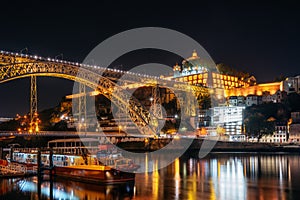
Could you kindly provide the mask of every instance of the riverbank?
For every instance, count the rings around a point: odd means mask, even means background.
[[[225,141],[205,140],[205,145],[203,145],[204,138],[197,138],[193,139],[189,138],[170,138],[150,139],[142,141],[133,141],[123,140],[123,137],[117,145],[117,146],[125,150],[134,152],[138,152],[142,151],[144,152],[151,151],[155,151],[160,149],[164,147],[170,143],[178,143],[179,145],[173,145],[180,150],[180,144],[180,140],[193,140],[190,145],[188,149],[191,150],[199,150],[205,146],[210,147],[214,147],[207,150],[214,152],[300,152],[300,146],[296,145],[283,144],[271,143],[249,142],[233,142]],[[18,143],[22,147],[34,148],[39,147],[47,147],[48,141],[56,139],[66,139],[71,137],[55,137],[35,136],[25,137],[19,136],[13,139],[1,142],[0,147],[0,159],[5,157],[4,151],[2,155],[2,148],[8,148],[9,144]]]
[[[187,150],[200,150],[201,148],[204,150],[208,150],[212,152],[300,152],[300,146],[296,145],[283,144],[267,143],[239,142],[219,141],[209,140],[205,140],[205,145],[203,145],[204,139],[197,138],[193,140],[193,141]],[[162,148],[174,140],[170,139],[154,139],[147,142],[149,143],[141,142],[122,142],[118,144],[119,147],[125,150],[134,152],[139,151],[154,151],[158,150]],[[175,146],[179,148],[181,146]],[[206,149],[203,147],[209,147]]]

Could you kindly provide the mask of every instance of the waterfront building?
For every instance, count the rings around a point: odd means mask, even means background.
[[[242,124],[243,126],[243,113],[246,107],[242,106],[225,106],[223,107],[215,107],[211,108],[212,112],[212,125],[215,126],[223,127],[225,130],[225,135],[227,135],[229,140],[232,141],[238,140],[241,141],[245,140],[245,136],[243,133]]]
[[[295,143],[300,143],[300,123],[294,123],[296,124],[291,124],[290,127],[289,137],[289,141]]]
[[[289,135],[289,126],[288,122],[284,121],[280,121],[275,123],[275,132],[274,130],[273,134],[267,134],[262,136],[260,140],[260,142],[271,143],[286,143],[290,141],[291,141],[291,137],[289,140],[290,133]],[[298,138],[299,140],[300,138],[300,132]],[[292,140],[295,139],[293,136]]]
[[[289,128],[288,122],[282,121],[278,122],[276,122],[275,129],[275,133],[274,131],[273,138],[274,142],[281,143],[289,142],[288,141],[289,136],[288,132],[289,134],[289,130],[288,126]]]

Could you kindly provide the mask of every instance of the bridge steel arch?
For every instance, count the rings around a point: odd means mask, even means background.
[[[120,109],[129,111],[130,115],[132,119],[136,125],[143,133],[154,134],[154,131],[150,129],[148,125],[150,118],[150,113],[143,110],[143,106],[135,99],[131,96],[129,103],[124,101],[124,99],[128,99],[126,92],[122,91],[123,89],[114,82],[108,78],[102,76],[88,69],[81,66],[77,65],[44,61],[31,61],[29,62],[18,62],[4,65],[0,66],[0,83],[2,83],[21,78],[29,77],[34,76],[46,76],[62,78],[78,82],[83,84],[93,89],[98,91],[109,99],[113,101]],[[77,75],[80,70],[80,76]]]
[[[159,83],[159,87],[165,87],[176,90],[193,93],[196,97],[200,96],[204,93],[208,94],[210,89],[185,83],[168,80],[157,77],[139,74],[118,70],[76,63],[54,59],[8,52],[0,51],[0,83],[2,83],[13,80],[33,76],[47,76],[67,79],[81,83],[99,92],[105,96],[121,109],[130,113],[132,119],[141,132],[146,133],[155,134],[155,131],[149,124],[150,119],[156,118],[152,113],[148,111],[132,96],[128,93],[124,92],[125,87],[125,83],[117,84],[116,81],[125,74],[127,83],[132,83],[150,86],[155,86]],[[196,109],[187,107],[190,114],[195,116]],[[131,100],[129,102],[125,102],[126,98]]]

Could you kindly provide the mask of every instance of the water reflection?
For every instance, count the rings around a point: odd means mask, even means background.
[[[178,200],[185,199],[228,199],[232,200],[251,199],[300,199],[300,174],[298,170],[300,166],[300,156],[296,154],[233,154],[213,153],[202,159],[198,159],[198,151],[194,155],[190,152],[178,159],[163,169],[159,169],[159,161],[146,155],[143,161],[147,169],[153,169],[153,171],[136,174],[135,183],[119,185],[111,185],[103,186],[60,180],[53,183],[53,199],[132,199],[136,200],[145,199],[174,199]],[[16,179],[0,180],[0,199],[26,199],[38,199],[37,192],[37,180],[35,178],[26,180]],[[50,182],[44,182],[41,189],[42,199],[50,199]]]
[[[38,194],[38,186],[39,188],[37,177],[25,179],[4,179],[0,181],[1,183],[0,199],[19,199],[23,198],[30,199],[52,199],[79,200],[83,199],[87,200],[102,199],[132,199],[134,191],[134,182],[129,182],[125,184],[111,185],[100,185],[83,183],[64,180],[57,179],[51,183],[49,181],[42,182],[41,187],[41,195]],[[53,188],[51,193],[50,188]],[[54,185],[50,187],[52,183]]]
[[[151,173],[138,174],[136,178],[136,184],[137,192],[133,199],[143,199],[147,197],[151,199],[232,199],[230,200],[239,199],[299,199],[300,193],[298,187],[300,183],[300,178],[298,170],[300,166],[300,156],[296,154],[229,154],[215,153],[210,155],[203,159],[198,159],[197,155],[193,156],[189,154],[175,160],[172,164],[165,168]],[[155,169],[157,166],[153,160],[151,168]]]

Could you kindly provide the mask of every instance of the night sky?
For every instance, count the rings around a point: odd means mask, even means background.
[[[38,55],[45,57],[54,57],[63,54],[63,59],[78,62],[82,62],[86,55],[98,44],[107,38],[122,31],[134,28],[151,26],[169,28],[183,33],[193,38],[204,47],[216,63],[222,62],[237,69],[251,73],[256,77],[258,82],[269,82],[279,75],[292,76],[299,74],[300,55],[299,57],[300,36],[299,23],[300,17],[299,4],[285,1],[275,2],[271,1],[264,3],[252,1],[248,4],[244,1],[228,3],[206,3],[200,1],[196,4],[191,1],[184,1],[180,4],[174,2],[169,4],[153,4],[149,1],[138,1],[141,3],[133,3],[127,1],[107,3],[100,1],[91,4],[84,0],[79,3],[58,1],[58,2],[50,1],[46,3],[38,1],[34,3],[23,1],[23,2],[1,3],[0,44],[0,50],[19,52],[26,47],[29,54]],[[17,113],[23,114],[29,111],[29,79],[22,79],[0,84],[0,116],[13,116]],[[38,88],[39,110],[52,107],[58,104],[63,96],[72,93],[73,82],[61,79],[38,77]],[[122,64],[125,68],[148,61],[150,57],[133,59],[134,56],[129,57],[115,63],[115,65]],[[181,61],[171,56],[166,55],[162,62],[171,65]]]

